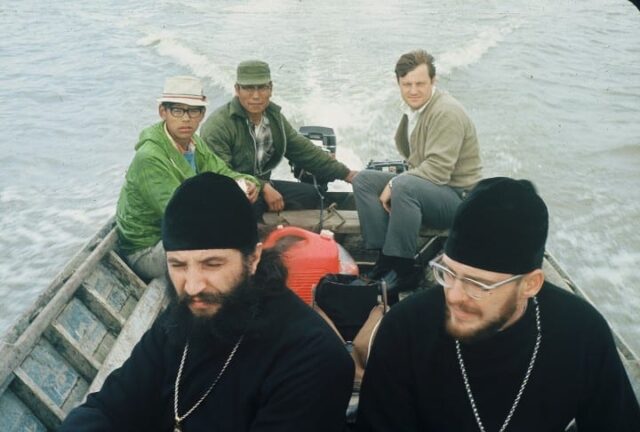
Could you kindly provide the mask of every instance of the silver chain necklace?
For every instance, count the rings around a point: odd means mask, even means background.
[[[218,382],[227,368],[233,358],[243,339],[244,335],[242,335],[230,353],[217,376],[213,382],[199,400],[183,415],[179,417],[178,410],[178,406],[179,384],[182,374],[188,351],[189,343],[187,342],[184,349],[175,384],[174,391],[174,417],[175,421],[174,432],[183,432],[180,423],[192,413],[207,397]]]
[[[534,295],[533,300],[536,308],[535,313],[537,332],[536,342],[533,353],[529,365],[522,383],[512,406],[499,432],[505,431],[518,405],[522,395],[530,377],[540,346],[542,337],[541,332],[541,327],[540,310],[537,298]],[[455,343],[456,347],[456,352],[465,386],[466,392],[468,396],[476,421],[481,432],[485,432],[471,389],[467,375],[463,359],[459,340],[456,339]]]

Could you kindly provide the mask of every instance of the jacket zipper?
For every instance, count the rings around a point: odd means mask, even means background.
[[[247,117],[246,122],[249,134],[251,137],[253,141],[254,145],[254,173],[259,176],[261,173],[258,172],[257,147],[257,142],[254,136],[255,135],[251,133],[251,128],[250,121]]]

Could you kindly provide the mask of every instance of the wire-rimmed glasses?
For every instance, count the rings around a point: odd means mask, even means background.
[[[480,299],[491,293],[494,289],[524,277],[524,274],[515,275],[504,280],[491,284],[487,284],[465,276],[460,276],[443,264],[442,259],[442,254],[429,262],[429,265],[432,269],[435,280],[441,285],[446,288],[451,288],[454,284],[456,280],[460,281],[466,294],[475,299]]]

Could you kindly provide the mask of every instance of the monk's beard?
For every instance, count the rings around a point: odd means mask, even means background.
[[[189,304],[192,299],[185,295],[178,297],[173,284],[169,281],[171,293],[170,313],[176,326],[174,328],[176,336],[180,339],[187,340],[204,339],[214,343],[229,345],[235,344],[240,337],[252,328],[252,321],[256,318],[261,296],[261,292],[254,284],[248,265],[244,265],[242,274],[234,287],[226,293],[199,295],[200,299],[207,302],[219,304],[218,310],[211,316],[195,316],[189,308]]]
[[[485,340],[498,333],[513,316],[516,312],[518,307],[517,300],[517,294],[514,290],[514,295],[507,300],[499,312],[498,316],[491,320],[480,322],[476,325],[472,327],[466,328],[462,326],[454,324],[448,306],[445,312],[445,326],[448,333],[454,338],[459,340],[464,343],[475,343]],[[474,311],[469,310],[469,313],[473,313]]]

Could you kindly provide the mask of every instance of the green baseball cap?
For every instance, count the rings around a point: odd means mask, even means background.
[[[237,84],[242,85],[255,85],[268,84],[271,80],[269,65],[265,62],[257,60],[248,60],[240,63],[237,68]]]

